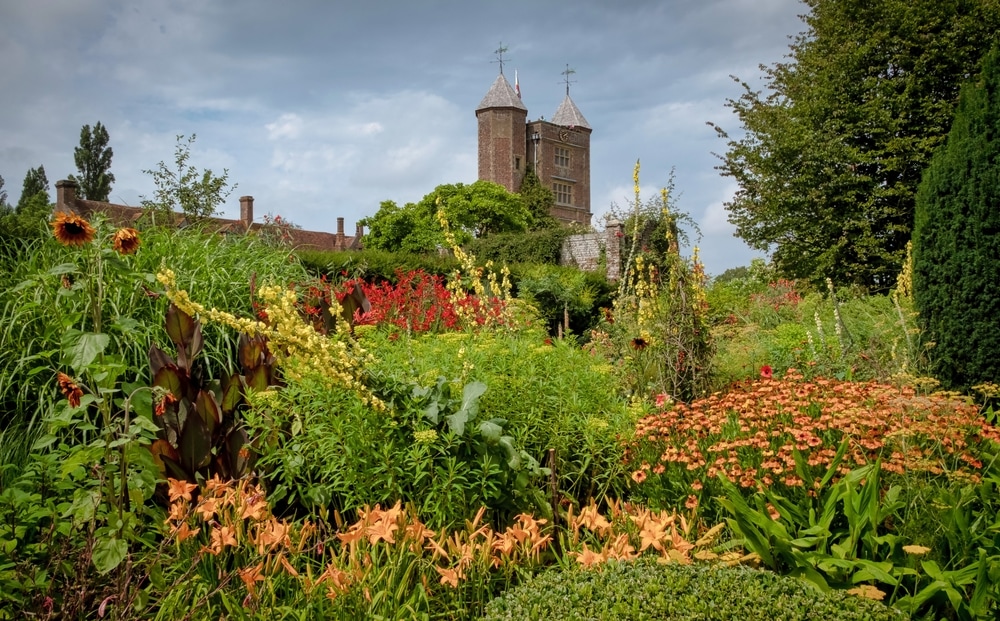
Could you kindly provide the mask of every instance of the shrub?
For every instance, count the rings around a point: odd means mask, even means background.
[[[397,273],[407,273],[419,270],[431,275],[446,277],[459,268],[459,263],[452,255],[418,254],[367,249],[360,251],[325,251],[303,250],[296,253],[303,266],[316,277],[324,276],[333,281],[345,276],[352,278],[360,278],[375,284],[385,281],[396,283]]]
[[[696,565],[661,564],[651,560],[641,560],[631,563],[611,562],[598,571],[550,571],[542,573],[487,604],[484,621],[557,619],[562,620],[651,620],[713,619],[768,620],[855,620],[875,621],[906,618],[901,614],[883,605],[838,591],[822,593],[798,580],[748,568]]]
[[[549,334],[570,333],[584,335],[599,322],[602,316],[601,309],[612,306],[613,285],[603,275],[574,268],[551,265],[531,265],[523,264],[514,266],[511,276],[518,298],[533,302],[547,326]]]
[[[482,261],[491,260],[499,264],[511,264],[524,263],[557,265],[560,263],[562,246],[567,237],[578,232],[572,227],[560,227],[515,233],[500,233],[472,240],[466,247]]]
[[[959,103],[947,141],[935,154],[925,172],[916,196],[913,241],[913,291],[921,322],[935,346],[931,351],[935,374],[947,387],[968,389],[973,384],[995,381],[1000,375],[1000,264],[995,258],[1000,254],[1000,179],[997,162],[1000,157],[1000,137],[995,129],[1000,125],[1000,47],[996,46],[984,59],[980,78],[962,89]]]

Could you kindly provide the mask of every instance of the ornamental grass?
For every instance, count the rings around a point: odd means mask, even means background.
[[[850,382],[817,377],[808,381],[793,368],[780,379],[764,377],[735,384],[730,390],[687,404],[677,403],[639,420],[629,451],[632,479],[642,496],[659,506],[696,506],[704,498],[721,494],[720,477],[750,492],[774,486],[791,495],[813,494],[842,444],[847,442],[846,455],[836,470],[840,476],[859,466],[880,461],[882,470],[896,475],[913,474],[950,477],[978,483],[983,466],[979,456],[984,444],[1000,442],[1000,432],[983,418],[976,406],[950,395],[919,396],[913,388],[870,382]]]

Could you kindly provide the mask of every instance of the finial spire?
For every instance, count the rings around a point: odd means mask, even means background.
[[[502,76],[503,72],[503,68],[504,60],[503,55],[507,52],[509,48],[505,46],[504,47],[501,41],[498,48],[494,52],[495,55],[496,53],[497,61],[490,61],[494,63],[499,63],[499,71]]]
[[[570,80],[570,76],[576,73],[576,71],[570,68],[568,64],[566,64],[566,69],[562,73],[564,80],[566,88],[566,95],[569,96],[570,88],[570,84],[576,82]]]

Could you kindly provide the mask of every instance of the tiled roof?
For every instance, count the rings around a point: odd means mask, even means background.
[[[330,250],[360,249],[362,241],[354,236],[343,236],[343,242],[338,244],[338,234],[290,228],[281,233],[295,249]],[[132,226],[146,213],[146,209],[76,198],[75,207],[81,215],[90,216],[95,213],[100,213],[116,224],[123,226]],[[248,232],[248,228],[242,220],[210,217],[202,220],[205,224],[216,228],[217,232],[227,234],[242,234]],[[187,221],[183,214],[173,213],[173,226],[186,226]],[[249,231],[263,232],[268,230],[269,226],[259,223],[251,223]]]
[[[493,108],[514,108],[528,112],[526,108],[514,90],[502,74],[500,74],[476,109],[477,112],[481,110]]]
[[[587,121],[568,94],[558,108],[553,117],[552,122],[558,125],[569,127],[592,129]]]

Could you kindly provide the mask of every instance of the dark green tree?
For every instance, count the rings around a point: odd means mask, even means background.
[[[531,166],[528,166],[520,187],[519,192],[529,213],[528,230],[536,230],[552,228],[559,226],[558,220],[550,214],[555,204],[555,198],[552,190],[542,185],[540,180]]]
[[[947,388],[964,389],[982,382],[996,382],[1000,376],[1000,211],[1000,47],[996,47],[984,60],[980,77],[962,89],[957,111],[946,143],[934,155],[917,193],[913,243],[913,294],[926,337],[936,344],[930,351],[936,376]]]
[[[36,169],[30,169],[26,175],[21,196],[17,205],[13,207],[6,202],[7,194],[3,189],[4,181],[0,176],[0,245],[5,251],[16,247],[21,240],[42,236],[46,233],[46,222],[51,212],[48,191],[48,185],[43,166]]]
[[[729,143],[719,168],[722,174],[734,178],[740,187],[727,207],[738,235],[757,250],[772,251],[774,264],[785,276],[820,281],[827,277],[881,291],[891,288],[901,267],[912,229],[915,192],[925,166],[949,129],[960,85],[973,74],[1000,30],[1000,2],[995,0],[804,0],[810,11],[803,18],[808,29],[794,40],[788,60],[762,69],[767,89],[762,94],[743,82],[743,95],[727,103],[740,119],[745,135],[731,139],[722,128],[715,128]]]
[[[92,129],[90,125],[84,125],[81,130],[80,137],[80,145],[74,149],[74,161],[81,176],[70,175],[70,179],[74,180],[79,184],[82,197],[89,200],[108,202],[112,184],[116,179],[110,171],[113,149],[108,146],[109,140],[109,135],[106,128],[98,121]]]
[[[142,170],[146,174],[152,176],[156,189],[152,199],[142,197],[141,205],[155,214],[169,215],[173,212],[179,211],[189,218],[198,219],[216,215],[220,206],[237,186],[228,184],[228,169],[223,169],[222,176],[217,176],[208,168],[200,172],[193,166],[188,163],[190,158],[190,148],[197,136],[193,134],[187,138],[183,135],[176,136],[175,159],[175,169],[170,169],[162,160],[155,169]]]
[[[44,202],[48,204],[49,183],[43,166],[41,165],[36,168],[29,169],[26,174],[23,183],[22,192],[14,212],[19,213],[23,212],[28,204],[37,202],[34,197],[38,194],[44,193]]]
[[[520,195],[511,193],[498,184],[480,180],[468,185],[460,183],[440,185],[418,202],[399,207],[394,201],[383,201],[378,212],[361,222],[370,230],[364,240],[367,248],[392,251],[421,252],[432,251],[446,243],[437,215],[439,209],[443,211],[458,242],[463,244],[474,238],[482,238],[495,233],[525,231],[531,216]]]

